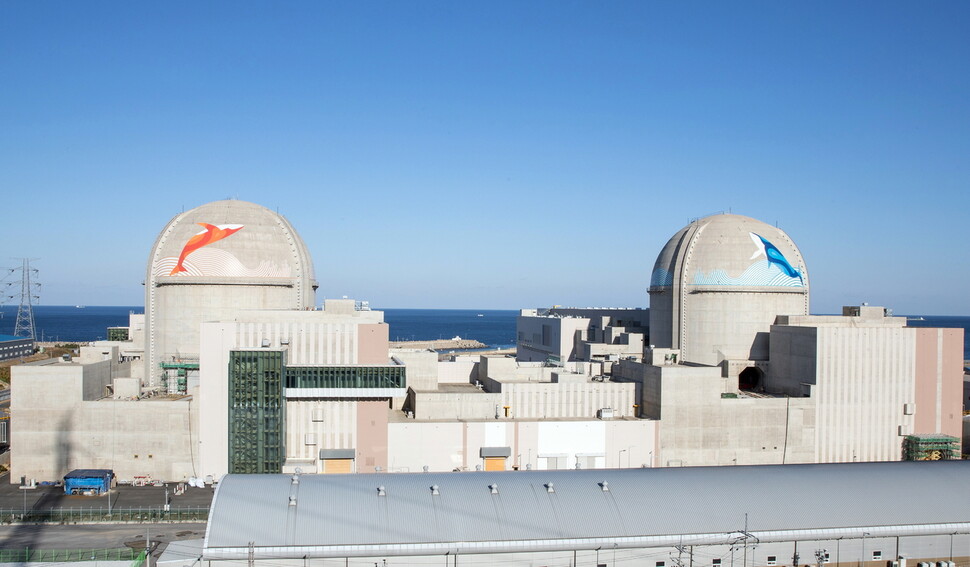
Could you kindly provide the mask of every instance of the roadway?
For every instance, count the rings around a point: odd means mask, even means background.
[[[209,507],[214,493],[214,487],[200,488],[188,487],[183,495],[176,496],[173,492],[174,483],[167,486],[147,486],[143,487],[119,486],[111,489],[110,493],[98,496],[66,495],[62,487],[53,487],[39,486],[34,489],[20,489],[19,484],[10,484],[8,473],[2,473],[0,477],[0,509],[13,510],[46,510],[52,508],[108,508],[109,496],[112,509],[128,508],[152,507],[156,508],[164,506],[167,492],[171,507]]]
[[[86,525],[37,525],[33,524],[0,526],[0,549],[21,549],[25,548],[50,550],[87,549],[100,549],[130,547],[136,549],[144,549],[146,534],[153,543],[152,548],[156,553],[162,550],[157,543],[168,544],[174,541],[194,539],[202,539],[205,534],[206,523],[186,523],[184,524],[108,524]]]

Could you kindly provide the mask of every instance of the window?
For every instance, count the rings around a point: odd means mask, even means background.
[[[663,567],[665,566],[665,562],[663,561],[657,561],[655,565],[655,567]]]
[[[872,560],[878,560],[882,559],[882,552],[877,550],[872,552]]]
[[[767,565],[772,566],[773,566],[777,564],[777,560],[776,556],[767,556]]]
[[[721,564],[721,559],[719,558],[714,558],[712,561],[712,565],[715,567],[720,566]]]

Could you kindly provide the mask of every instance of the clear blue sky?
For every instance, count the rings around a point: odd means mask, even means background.
[[[964,2],[351,2],[0,2],[0,184],[4,214],[0,228],[0,266],[25,256],[39,259],[43,304],[142,305],[145,263],[156,234],[176,212],[231,196],[277,209],[291,220],[311,249],[321,287],[318,298],[348,295],[385,307],[514,308],[547,305],[646,306],[650,270],[664,242],[692,218],[727,209],[778,225],[792,235],[806,259],[813,285],[812,312],[824,313],[864,301],[913,314],[970,314],[968,220],[970,205],[970,3]]]

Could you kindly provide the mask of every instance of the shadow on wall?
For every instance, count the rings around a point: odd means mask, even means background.
[[[62,477],[71,470],[69,466],[71,459],[72,450],[70,437],[75,410],[72,410],[63,417],[58,424],[55,462],[55,466],[54,470],[57,477]]]

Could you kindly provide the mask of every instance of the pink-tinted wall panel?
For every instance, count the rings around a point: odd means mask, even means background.
[[[964,329],[944,329],[944,340],[943,360],[944,368],[943,401],[943,428],[942,433],[959,438],[962,436],[962,408],[964,362],[963,358],[964,334]]]
[[[375,472],[375,467],[380,466],[383,471],[387,471],[388,451],[388,402],[380,400],[358,401],[357,414],[357,453],[359,459],[357,463],[357,472]]]
[[[937,329],[927,328],[916,329],[915,408],[913,433],[936,433],[936,409],[938,358],[937,339]]]
[[[963,336],[963,329],[948,329],[922,328],[916,330],[916,379],[914,433],[942,433],[960,438],[962,433]]]
[[[371,364],[388,364],[389,334],[389,325],[382,323],[376,323],[372,324],[362,324],[358,326],[358,364],[366,365]]]

